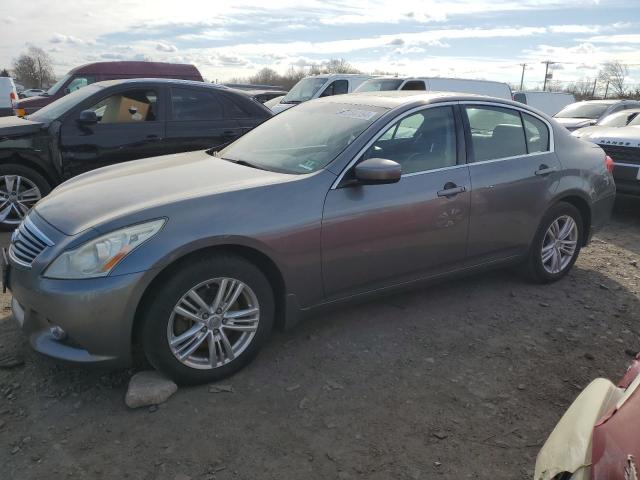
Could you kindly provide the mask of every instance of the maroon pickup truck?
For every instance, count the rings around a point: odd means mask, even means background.
[[[33,113],[56,100],[78,89],[93,83],[106,80],[137,78],[161,78],[203,81],[203,77],[194,65],[141,61],[116,61],[112,62],[99,62],[82,65],[71,70],[54,85],[42,96],[32,97],[19,100],[13,109],[17,115],[22,117]]]

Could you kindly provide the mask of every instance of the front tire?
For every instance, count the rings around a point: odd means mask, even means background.
[[[230,255],[217,255],[210,258],[185,263],[155,292],[143,317],[142,338],[143,349],[150,363],[156,368],[180,384],[197,384],[217,381],[236,373],[253,359],[270,334],[274,321],[275,310],[273,291],[265,275],[255,265],[241,257]]]
[[[527,264],[527,271],[529,278],[538,283],[551,283],[557,281],[567,274],[576,262],[583,243],[584,233],[583,220],[578,208],[566,202],[559,202],[546,213],[542,220],[532,243]]]
[[[4,164],[0,166],[0,227],[5,230],[15,228],[39,200],[50,192],[51,187],[45,178],[36,171],[28,167],[17,164]]]

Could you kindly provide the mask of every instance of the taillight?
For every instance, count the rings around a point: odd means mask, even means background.
[[[13,91],[11,92],[10,93],[10,98],[13,102],[16,98],[16,95]]]
[[[607,170],[611,173],[613,172],[615,165],[614,161],[613,160],[610,156],[606,155],[605,158],[605,166]]]

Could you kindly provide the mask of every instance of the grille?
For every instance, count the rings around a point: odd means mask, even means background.
[[[53,246],[55,244],[35,226],[31,220],[27,217],[14,232],[11,238],[11,243],[9,251],[10,255],[14,261],[24,266],[30,266],[37,256],[49,246]]]
[[[605,153],[611,157],[615,163],[621,163],[640,164],[640,148],[608,145],[604,144],[599,145],[605,152]]]

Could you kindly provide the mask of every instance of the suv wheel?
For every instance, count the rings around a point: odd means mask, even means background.
[[[19,224],[33,206],[50,191],[50,187],[48,183],[39,173],[32,169],[21,165],[13,164],[0,165],[0,225],[5,229],[10,229]]]

